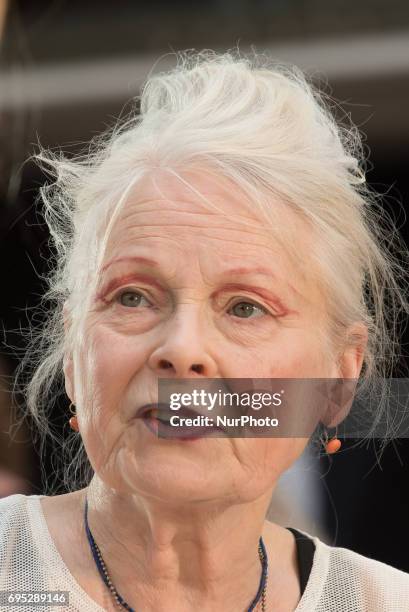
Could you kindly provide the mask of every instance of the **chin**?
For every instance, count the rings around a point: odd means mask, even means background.
[[[182,449],[173,453],[170,448],[144,447],[141,453],[134,452],[128,447],[117,454],[114,468],[109,475],[105,472],[103,479],[108,482],[114,488],[133,492],[143,497],[159,499],[169,504],[173,501],[178,502],[197,501],[223,498],[232,487],[220,469],[220,461],[209,461],[207,454],[186,453]]]
[[[155,483],[141,479],[139,475],[133,482],[127,481],[130,488],[134,490],[137,495],[143,498],[155,500],[163,503],[168,508],[174,504],[180,506],[181,504],[194,503],[209,501],[218,497],[216,491],[213,497],[211,492],[204,486],[200,486],[200,483],[189,482],[188,480],[184,480],[179,477],[170,482],[169,479],[164,479],[158,478]]]

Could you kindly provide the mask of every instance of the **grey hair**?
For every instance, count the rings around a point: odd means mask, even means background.
[[[317,278],[326,294],[331,315],[331,347],[345,344],[345,329],[356,320],[364,323],[369,331],[359,389],[369,390],[374,380],[390,378],[399,357],[399,319],[409,308],[405,295],[408,284],[404,245],[393,222],[383,208],[380,196],[372,192],[365,180],[365,157],[359,130],[348,121],[336,119],[337,108],[333,100],[317,87],[299,68],[276,62],[262,54],[244,55],[236,51],[222,52],[179,52],[175,69],[149,76],[131,114],[93,142],[85,153],[69,158],[42,149],[35,157],[54,179],[39,190],[54,256],[46,275],[47,287],[41,307],[46,320],[30,330],[27,351],[18,368],[15,387],[23,393],[26,413],[32,416],[41,445],[48,435],[56,445],[56,479],[69,491],[88,484],[92,471],[79,435],[71,432],[62,440],[49,421],[56,399],[63,394],[63,356],[76,342],[91,286],[98,274],[109,232],[128,194],[146,174],[159,167],[181,179],[180,170],[202,168],[232,180],[271,224],[272,231],[293,258],[299,261],[296,244],[277,231],[272,195],[290,207],[312,227],[318,238],[310,255],[310,271],[319,270]],[[374,426],[387,408],[387,390],[373,415]],[[73,323],[65,333],[63,322],[63,306]]]

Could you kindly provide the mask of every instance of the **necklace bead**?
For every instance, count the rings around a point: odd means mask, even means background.
[[[110,591],[119,609],[123,608],[131,612],[136,612],[120,595],[113,584],[108,572],[100,550],[94,539],[88,524],[88,502],[86,497],[85,502],[84,519],[86,532],[92,554],[98,570],[102,579]],[[266,550],[262,538],[260,536],[258,550],[259,556],[262,567],[262,572],[258,591],[254,599],[247,612],[253,612],[257,607],[259,602],[261,602],[261,608],[262,612],[266,612],[266,594],[268,570],[268,563]]]

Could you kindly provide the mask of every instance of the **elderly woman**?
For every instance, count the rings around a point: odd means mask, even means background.
[[[67,416],[73,431],[60,447],[75,452],[67,474],[81,475],[82,487],[69,482],[71,492],[60,495],[13,495],[0,501],[0,587],[12,596],[1,610],[37,610],[47,603],[50,609],[87,612],[120,609],[160,612],[215,611],[379,612],[408,610],[409,575],[353,552],[325,544],[315,536],[266,521],[266,514],[277,480],[300,457],[309,442],[307,436],[157,436],[157,428],[167,416],[155,408],[159,380],[258,379],[363,379],[369,389],[375,376],[390,374],[396,348],[395,330],[398,311],[408,309],[399,281],[405,272],[386,245],[375,199],[365,190],[356,131],[338,126],[321,98],[298,69],[229,54],[180,53],[178,66],[171,72],[150,77],[142,91],[139,112],[97,143],[88,155],[72,160],[41,154],[40,159],[54,168],[57,181],[42,190],[45,213],[57,253],[47,296],[54,301],[49,320],[32,344],[29,363],[38,362],[26,387],[26,403],[41,432],[56,437],[48,417],[63,374],[69,402]],[[340,407],[326,424],[336,426],[346,416]],[[339,448],[339,440],[327,441],[327,453]]]

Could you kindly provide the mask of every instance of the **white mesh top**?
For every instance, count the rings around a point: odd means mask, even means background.
[[[61,557],[49,532],[40,501],[41,495],[15,494],[0,500],[0,591],[39,591],[69,591],[69,604],[65,606],[18,605],[7,607],[0,605],[1,612],[38,612],[45,611],[66,612],[104,612],[103,608],[90,598],[74,578]],[[309,580],[295,612],[409,612],[409,574],[377,561],[343,548],[329,546],[317,538],[311,536],[316,548]]]

